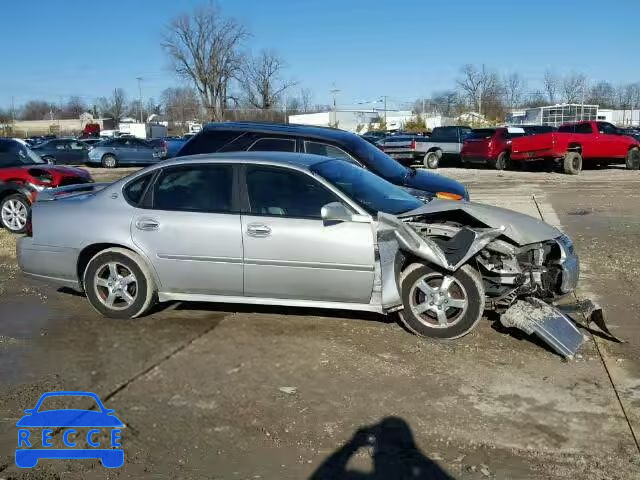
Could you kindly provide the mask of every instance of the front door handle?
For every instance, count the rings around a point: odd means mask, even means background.
[[[254,223],[247,226],[247,234],[254,237],[268,237],[271,233],[271,228],[266,225]]]
[[[153,231],[158,229],[160,225],[158,221],[154,219],[150,218],[141,218],[135,222],[135,226],[140,230],[147,231]]]

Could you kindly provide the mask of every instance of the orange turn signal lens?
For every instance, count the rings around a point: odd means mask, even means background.
[[[464,198],[461,195],[447,192],[437,192],[436,194],[436,198],[448,200],[461,200]]]

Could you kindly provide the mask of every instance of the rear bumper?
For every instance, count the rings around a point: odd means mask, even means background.
[[[26,276],[57,286],[64,286],[77,289],[79,286],[76,269],[79,251],[77,249],[36,244],[32,237],[22,237],[17,241],[16,254],[19,267]]]
[[[478,164],[486,164],[490,159],[491,158],[481,156],[473,155],[466,155],[462,154],[461,158],[464,162]]]

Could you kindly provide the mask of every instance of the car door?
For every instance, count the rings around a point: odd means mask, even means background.
[[[327,143],[309,139],[310,140],[304,139],[303,144],[304,152],[307,153],[341,159],[360,166],[362,165],[354,159],[349,153],[338,147]]]
[[[82,142],[72,140],[67,143],[68,153],[68,163],[75,165],[85,164],[87,157],[88,147]]]
[[[170,166],[161,170],[154,183],[146,192],[144,204],[150,206],[145,209],[137,209],[132,221],[131,231],[133,240],[137,246],[143,250],[152,263],[158,274],[163,292],[216,295],[243,295],[242,241],[239,208],[234,200],[234,167],[228,164],[208,163]]]
[[[371,224],[348,222],[323,222],[320,212],[323,205],[341,199],[309,174],[289,168],[254,165],[248,165],[241,176],[244,211],[241,219],[244,250],[244,296],[305,300],[365,303],[370,301],[373,286],[374,258],[373,232]]]
[[[625,137],[619,134],[619,130],[614,125],[607,122],[597,122],[598,134],[598,139],[600,144],[599,151],[599,158],[622,158],[626,156],[627,152],[628,143],[625,139]]]

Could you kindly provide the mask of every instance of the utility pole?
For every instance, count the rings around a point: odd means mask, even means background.
[[[383,96],[384,102],[384,112],[385,128],[387,125],[387,96],[385,95]]]
[[[145,123],[143,122],[142,101],[142,92],[141,83],[143,79],[142,77],[136,77],[137,81],[138,81],[139,93],[139,111],[140,123]]]
[[[333,125],[337,124],[336,105],[336,95],[341,91],[338,89],[333,88],[335,89],[330,90],[330,92],[333,96]]]

